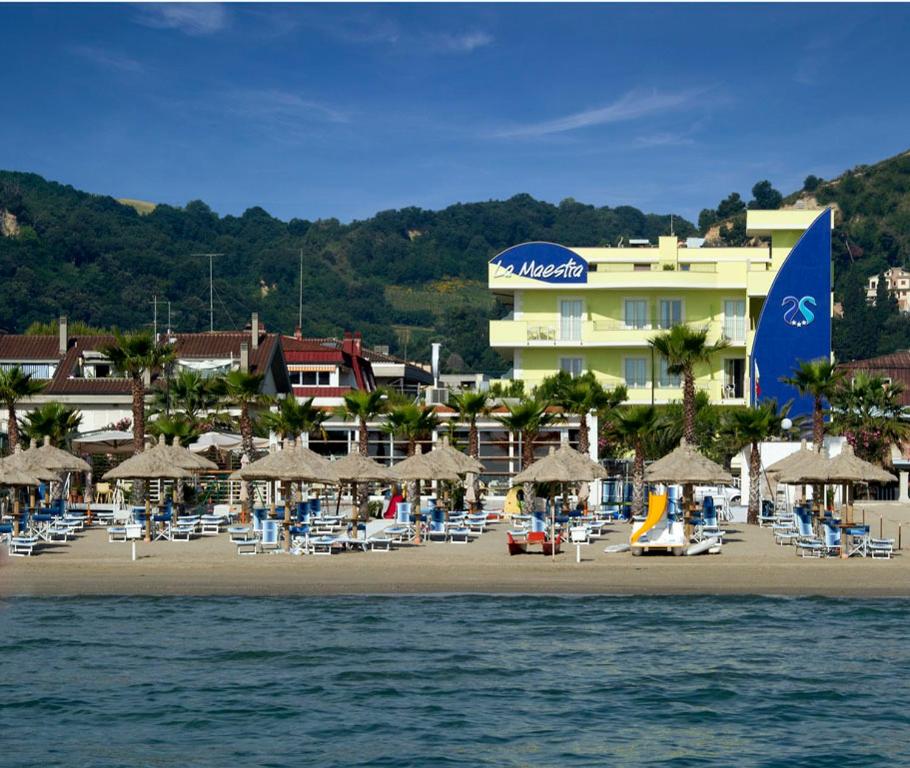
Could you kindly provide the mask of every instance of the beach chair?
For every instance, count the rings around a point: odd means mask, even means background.
[[[40,539],[36,534],[29,536],[15,536],[10,538],[8,549],[8,555],[16,557],[26,557],[31,556],[40,543]]]
[[[415,533],[415,528],[411,521],[411,502],[399,502],[396,506],[396,516],[394,525],[385,529],[385,534],[391,537],[398,543],[408,542],[414,539]]]
[[[447,526],[447,532],[450,543],[466,544],[470,541],[472,533],[470,528],[462,522],[450,522]]]
[[[799,506],[794,508],[794,514],[796,519],[798,536],[796,540],[796,554],[801,557],[822,557],[826,553],[825,544],[814,533],[812,528],[811,517],[808,511],[805,507]]]
[[[719,544],[723,544],[723,536],[726,535],[726,531],[719,528],[717,511],[715,507],[713,497],[708,495],[703,498],[702,507],[701,525],[698,530],[698,534],[699,540],[715,539]]]
[[[262,521],[262,532],[259,547],[259,552],[273,552],[278,551],[280,546],[279,539],[279,525],[278,520],[268,520]]]
[[[545,532],[549,529],[546,509],[534,509],[530,516],[530,532],[535,533]]]
[[[591,544],[590,529],[585,525],[578,525],[569,527],[569,535],[570,543],[575,544]]]
[[[868,545],[869,556],[873,559],[889,559],[893,558],[894,539],[878,538],[870,538]]]
[[[759,512],[759,526],[764,527],[768,525],[772,525],[778,520],[773,501],[769,500],[762,500]]]
[[[8,542],[12,535],[13,527],[11,523],[0,523],[0,542]]]
[[[843,543],[842,530],[838,528],[834,521],[825,519],[822,522],[824,537],[823,542],[825,556],[840,556]]]
[[[310,552],[314,555],[330,556],[339,550],[340,546],[344,541],[339,537],[328,535],[322,535],[309,538],[309,542]]]
[[[445,542],[449,540],[449,536],[446,525],[444,512],[441,508],[434,506],[428,511],[429,519],[427,534],[428,541],[438,541]]]

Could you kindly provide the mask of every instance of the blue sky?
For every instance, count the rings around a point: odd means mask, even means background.
[[[799,187],[809,172],[828,178],[851,166],[885,158],[908,148],[910,52],[905,38],[910,11],[906,6],[790,5],[514,5],[76,5],[0,6],[0,40],[5,72],[0,120],[0,168],[32,171],[89,191],[175,204],[201,198],[223,215],[259,205],[280,218],[364,218],[380,210],[411,205],[437,209],[454,202],[505,198],[523,191],[555,203],[566,197],[600,205],[632,204],[649,212],[678,212],[691,218],[735,189],[747,198],[753,182],[767,178],[785,193]]]

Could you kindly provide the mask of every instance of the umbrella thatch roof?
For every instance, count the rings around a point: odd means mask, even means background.
[[[39,478],[25,470],[20,468],[13,463],[7,460],[0,460],[0,485],[9,486],[37,486],[41,482]]]
[[[802,440],[800,448],[795,452],[790,454],[768,466],[765,471],[774,474],[785,473],[789,474],[796,471],[807,462],[814,462],[818,460],[819,452],[809,448],[806,440]]]
[[[450,460],[440,460],[438,455],[432,458],[432,452],[424,455],[418,445],[417,452],[413,455],[391,468],[395,478],[402,481],[438,480],[445,481],[459,481],[459,474],[451,464]]]
[[[703,455],[683,439],[674,451],[650,465],[645,471],[645,479],[649,482],[715,485],[733,482],[733,478],[726,469]]]
[[[238,470],[231,475],[229,479],[252,480],[270,480],[336,483],[341,480],[332,463],[307,448],[295,443],[288,447],[270,454]]]
[[[70,472],[83,472],[90,471],[91,467],[86,461],[68,452],[51,445],[49,436],[45,436],[43,445],[37,447],[33,445],[26,454],[35,453],[35,462],[40,462],[45,468],[57,471]]]
[[[532,482],[539,483],[550,482],[571,483],[599,479],[607,476],[606,471],[598,464],[586,456],[564,444],[557,450],[552,449],[546,457],[535,462],[516,475],[513,479],[515,483]]]
[[[828,476],[830,461],[826,449],[819,453],[812,451],[808,452],[789,467],[778,472],[778,482],[786,484],[824,483],[828,481]]]
[[[39,481],[60,481],[59,471],[49,468],[41,462],[36,449],[23,450],[20,445],[17,445],[13,454],[5,458],[4,461],[9,467],[13,467],[39,479]]]
[[[852,446],[845,442],[839,455],[832,459],[828,458],[826,454],[820,454],[814,463],[804,462],[792,471],[781,472],[780,481],[786,483],[846,483],[891,482],[896,481],[895,477],[880,467],[856,457]]]
[[[198,471],[199,467],[190,465],[189,461],[184,457],[190,455],[186,449],[166,445],[162,435],[158,443],[140,453],[129,458],[103,475],[103,480],[132,479],[180,479],[191,475],[193,471]]]
[[[218,465],[202,456],[192,452],[187,448],[177,445],[168,445],[162,442],[164,438],[160,437],[157,447],[163,447],[172,458],[173,464],[192,471],[207,470],[218,470]]]
[[[459,475],[464,475],[470,472],[477,473],[481,473],[485,471],[485,467],[476,459],[467,455],[451,446],[448,441],[448,438],[444,437],[441,443],[434,447],[427,455],[432,460],[437,461],[451,468]]]
[[[830,460],[828,470],[829,482],[894,482],[898,479],[879,466],[863,460],[855,456],[854,449],[849,443],[845,443],[839,455]]]
[[[340,480],[352,482],[389,481],[396,479],[392,470],[357,452],[355,452],[335,461],[330,464],[336,472]]]

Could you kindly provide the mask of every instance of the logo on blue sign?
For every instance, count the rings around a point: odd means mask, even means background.
[[[783,298],[781,306],[786,308],[783,314],[784,322],[793,327],[804,327],[812,323],[815,318],[815,314],[809,309],[809,305],[814,307],[817,303],[814,297],[810,296],[804,296],[799,299],[791,295]]]
[[[588,262],[571,250],[559,245],[548,243],[527,243],[510,248],[497,256],[490,262],[494,265],[493,280],[514,276],[528,278],[549,283],[587,283]]]

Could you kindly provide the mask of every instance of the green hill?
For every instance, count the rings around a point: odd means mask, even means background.
[[[382,212],[367,220],[343,224],[333,219],[280,221],[256,206],[240,216],[218,216],[199,200],[178,208],[166,205],[146,206],[85,193],[31,174],[0,171],[0,208],[15,217],[15,225],[0,240],[0,271],[6,278],[0,285],[0,328],[20,332],[36,321],[47,321],[62,313],[93,326],[148,327],[152,320],[152,297],[170,301],[174,327],[179,330],[202,330],[208,328],[208,253],[214,251],[216,327],[240,328],[256,310],[269,328],[292,333],[297,320],[299,253],[304,259],[304,335],[333,335],[348,329],[362,330],[368,344],[387,344],[399,352],[406,343],[409,356],[428,356],[430,340],[442,340],[447,354],[458,351],[468,367],[497,371],[509,366],[487,346],[486,320],[497,310],[485,286],[486,262],[499,251],[520,241],[541,240],[592,245],[615,243],[621,236],[654,238],[669,231],[669,215],[645,214],[633,207],[599,208],[567,200],[557,206],[521,194],[508,200],[454,205],[438,212],[411,208]],[[675,215],[673,224],[680,235],[694,234],[694,225]],[[159,303],[159,318],[165,318],[166,308]]]
[[[368,344],[385,344],[412,357],[428,357],[430,341],[443,341],[446,355],[458,351],[468,368],[501,371],[509,365],[487,347],[486,321],[498,311],[485,285],[486,262],[495,253],[520,241],[541,240],[593,246],[614,244],[621,238],[655,238],[669,231],[669,215],[646,214],[627,206],[597,208],[568,199],[556,206],[522,194],[507,200],[454,205],[436,212],[413,208],[381,212],[369,219],[343,224],[334,219],[280,221],[256,206],[240,216],[218,216],[199,200],[180,208],[91,195],[31,174],[0,171],[0,302],[0,330],[17,331],[63,313],[95,327],[148,328],[152,319],[152,298],[170,302],[175,330],[201,330],[208,327],[208,256],[215,252],[215,309],[218,328],[240,328],[256,310],[269,328],[291,333],[297,321],[299,254],[304,258],[304,335],[334,335],[351,328],[363,331]],[[866,306],[865,279],[893,265],[910,266],[910,152],[873,165],[857,167],[830,181],[808,177],[805,188],[784,198],[765,181],[754,187],[752,205],[832,204],[837,210],[834,238],[835,298],[844,305],[845,318],[835,321],[835,353],[843,361],[910,347],[910,321],[884,296],[879,309]],[[717,231],[726,243],[742,242],[745,236],[745,200],[734,194],[699,217],[701,229]],[[697,233],[694,225],[675,215],[675,231],[683,237]],[[159,304],[159,318],[165,318],[166,307]]]

